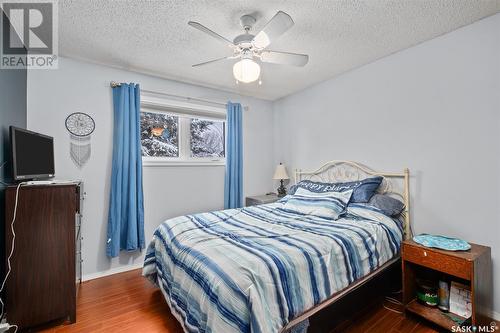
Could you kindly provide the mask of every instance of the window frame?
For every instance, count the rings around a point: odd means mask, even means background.
[[[225,156],[227,153],[227,130],[226,109],[210,105],[198,104],[182,100],[178,100],[164,97],[160,94],[146,93],[141,93],[141,99],[140,112],[145,112],[164,113],[170,115],[177,116],[179,120],[178,127],[178,135],[179,157],[156,157],[142,156],[142,161],[143,167],[183,166],[226,166],[226,157],[217,158],[209,157],[190,157],[190,122],[191,118],[202,119],[213,121],[220,121],[224,122],[225,130]]]

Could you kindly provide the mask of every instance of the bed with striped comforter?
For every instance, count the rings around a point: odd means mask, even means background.
[[[363,205],[350,205],[344,217],[336,221],[313,216],[294,213],[282,209],[282,203],[272,204],[183,216],[165,221],[157,229],[146,253],[143,274],[158,285],[173,313],[182,325],[185,332],[204,332],[211,333],[256,332],[270,333],[278,332],[292,319],[328,298],[333,294],[366,275],[398,254],[402,237],[402,226],[399,222]]]

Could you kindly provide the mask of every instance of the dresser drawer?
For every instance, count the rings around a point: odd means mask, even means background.
[[[471,280],[472,262],[431,250],[404,244],[403,251],[404,260],[439,271],[462,278],[467,280]]]

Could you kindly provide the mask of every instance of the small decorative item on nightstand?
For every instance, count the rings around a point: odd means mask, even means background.
[[[273,178],[275,180],[280,180],[280,187],[277,189],[279,198],[280,197],[282,197],[286,195],[286,189],[284,186],[284,180],[288,180],[290,178],[289,177],[287,173],[285,165],[284,166],[281,162],[276,168]]]

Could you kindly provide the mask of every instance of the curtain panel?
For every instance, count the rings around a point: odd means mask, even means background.
[[[235,103],[227,102],[227,146],[226,165],[225,180],[224,203],[224,209],[243,207],[243,162],[242,139],[242,107],[240,103]]]
[[[123,84],[113,88],[114,127],[113,132],[113,151],[107,234],[107,256],[116,258],[121,250],[133,251],[143,249],[145,245],[144,236],[144,215],[142,167],[140,131],[140,89],[138,84]]]

